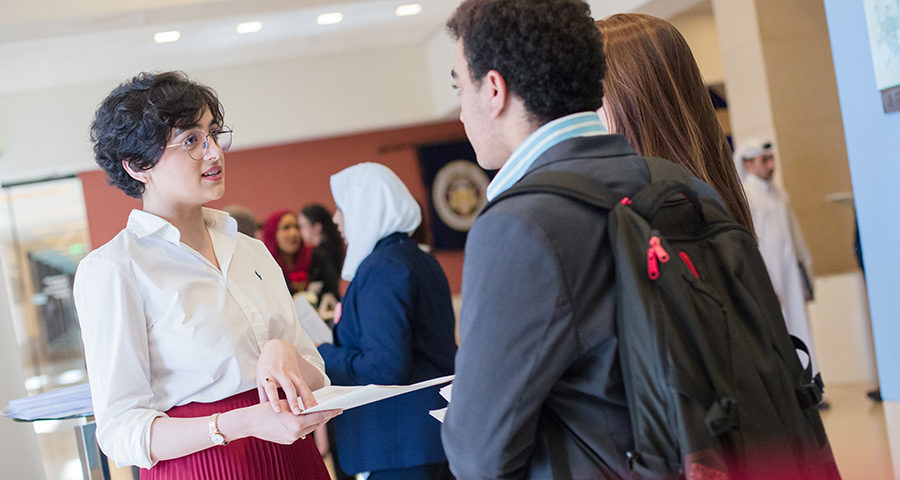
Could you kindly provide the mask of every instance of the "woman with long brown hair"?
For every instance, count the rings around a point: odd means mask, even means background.
[[[714,188],[735,220],[754,232],[748,204],[732,159],[731,149],[716,117],[709,94],[690,49],[683,37],[673,25],[656,17],[639,14],[617,14],[595,22],[603,36],[607,70],[603,83],[605,95],[602,107],[598,113],[610,132],[624,135],[640,155],[666,158],[684,167],[692,174]]]

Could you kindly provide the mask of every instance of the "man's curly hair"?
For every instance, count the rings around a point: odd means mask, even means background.
[[[602,80],[605,72],[605,61],[601,36],[591,17],[588,4],[580,0],[465,0],[446,24],[454,39],[461,39],[472,81],[477,85],[490,70],[497,70],[506,82],[508,90],[523,100],[525,107],[534,120],[542,124],[572,113],[597,110],[601,106],[603,94]]]
[[[172,129],[185,128],[196,124],[206,109],[210,110],[215,125],[223,126],[223,108],[214,91],[209,87],[190,81],[184,72],[141,73],[115,88],[98,107],[90,132],[96,162],[106,172],[108,183],[120,189],[131,197],[141,198],[144,191],[144,184],[128,175],[121,163],[125,159],[134,170],[148,170],[158,163]]]

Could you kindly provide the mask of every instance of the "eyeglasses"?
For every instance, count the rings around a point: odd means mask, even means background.
[[[231,146],[232,140],[232,130],[226,127],[214,131],[207,135],[200,129],[189,130],[183,141],[174,144],[166,145],[165,148],[178,147],[187,152],[190,157],[197,161],[203,160],[208,150],[210,138],[216,143],[223,152],[227,152]]]

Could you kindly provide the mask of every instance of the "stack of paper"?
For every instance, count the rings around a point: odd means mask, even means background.
[[[4,415],[13,419],[26,421],[69,418],[88,416],[93,415],[90,391],[88,382],[75,386],[56,389],[51,391],[10,401]]]
[[[318,405],[306,410],[302,413],[311,413],[324,410],[339,409],[345,410],[425,388],[447,383],[453,380],[454,376],[450,375],[429,380],[406,386],[367,385],[363,386],[330,386],[322,388],[313,392]]]

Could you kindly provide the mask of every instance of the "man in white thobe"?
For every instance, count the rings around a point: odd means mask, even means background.
[[[736,152],[745,172],[743,184],[748,199],[755,230],[758,237],[759,247],[775,291],[778,296],[789,333],[803,340],[809,348],[813,368],[817,369],[815,365],[812,338],[805,303],[812,299],[812,269],[811,258],[786,192],[772,182],[775,165],[770,142],[748,141]]]

